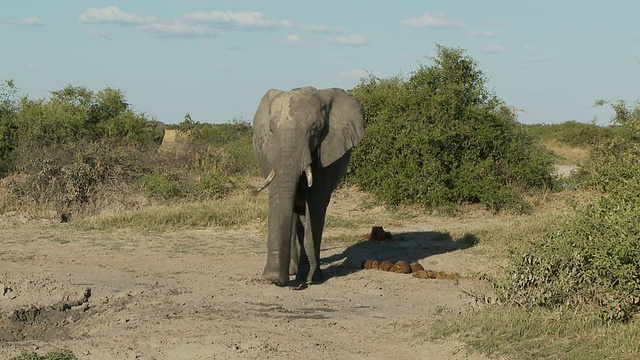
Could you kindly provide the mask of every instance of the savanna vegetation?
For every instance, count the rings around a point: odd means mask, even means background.
[[[427,212],[444,211],[451,216],[470,203],[490,210],[498,217],[504,212],[523,214],[520,220],[480,231],[476,237],[494,250],[495,257],[506,266],[502,270],[487,276],[494,294],[484,310],[447,317],[439,328],[424,334],[429,339],[455,337],[465,342],[470,349],[492,356],[506,355],[515,358],[636,358],[640,350],[640,226],[637,221],[640,202],[640,105],[621,102],[598,102],[616,111],[610,127],[571,122],[547,125],[521,125],[505,103],[485,86],[487,81],[478,64],[462,50],[440,47],[431,65],[422,65],[408,76],[382,78],[370,75],[351,91],[364,108],[367,118],[366,136],[354,152],[346,181],[373,195],[380,202],[397,209],[407,206]],[[160,146],[154,140],[153,120],[129,106],[122,91],[108,88],[97,92],[69,85],[46,99],[35,100],[19,95],[13,82],[7,80],[0,87],[0,213],[20,211],[43,215],[54,213],[62,220],[84,219],[83,226],[179,227],[240,226],[255,218],[266,218],[266,202],[256,201],[248,190],[259,175],[251,146],[251,125],[243,122],[214,125],[192,121],[189,116],[172,128],[178,131],[174,142]],[[553,165],[565,162],[581,166],[568,180],[553,175]],[[567,156],[566,149],[578,149],[580,156]],[[160,212],[149,210],[152,206],[166,209]]]
[[[159,149],[157,122],[130,108],[122,91],[109,88],[96,92],[83,87],[68,86],[59,91],[53,91],[49,100],[36,100],[17,96],[15,86],[10,80],[3,84],[0,94],[0,173],[2,177],[0,212],[16,210],[38,213],[55,213],[63,219],[92,216],[100,212],[139,209],[149,204],[220,199],[243,183],[242,178],[258,175],[251,146],[251,127],[243,122],[215,125],[194,122],[188,115],[178,127],[177,143],[166,149]]]
[[[460,49],[451,49],[440,46],[433,64],[429,66],[423,65],[407,77],[399,76],[383,79],[372,76],[362,80],[352,92],[365,109],[367,117],[367,135],[353,153],[350,178],[364,190],[371,192],[390,205],[417,204],[430,208],[456,206],[462,203],[480,203],[493,210],[511,209],[520,212],[529,210],[523,195],[531,191],[551,190],[553,186],[551,155],[516,120],[504,103],[486,88],[486,80],[477,63]]]
[[[635,359],[640,352],[640,323],[638,317],[640,306],[640,230],[637,219],[640,202],[640,149],[637,141],[640,134],[640,109],[638,105],[630,106],[623,102],[601,103],[615,109],[612,127],[568,123],[555,125],[535,126],[533,131],[545,130],[543,135],[555,142],[589,147],[590,151],[577,172],[569,180],[576,187],[563,190],[568,202],[566,211],[539,210],[537,216],[525,223],[512,223],[488,230],[484,238],[496,247],[509,248],[508,264],[501,275],[491,277],[498,303],[487,310],[450,318],[431,334],[433,338],[460,336],[471,348],[492,356],[506,355],[519,358],[598,359],[604,358]],[[583,143],[563,136],[567,133],[591,133]],[[554,128],[559,136],[553,139]]]

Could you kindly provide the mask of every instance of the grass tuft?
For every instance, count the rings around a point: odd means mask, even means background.
[[[455,337],[466,344],[470,352],[478,352],[491,357],[504,356],[511,359],[637,359],[640,348],[640,321],[636,319],[627,324],[620,323],[604,325],[599,317],[592,311],[583,308],[565,309],[557,308],[552,310],[541,307],[527,309],[519,307],[503,306],[498,305],[483,310],[456,316],[446,316],[442,321],[438,321],[433,331],[426,336],[431,340]]]
[[[255,197],[247,192],[242,192],[229,196],[225,199],[175,205],[160,205],[139,210],[125,212],[118,214],[91,218],[77,221],[76,226],[85,229],[95,229],[99,230],[129,228],[137,230],[151,232],[190,228],[208,228],[212,227],[225,228],[236,228],[252,224],[266,224],[268,213],[267,203],[264,192]]]
[[[40,355],[35,352],[24,352],[12,358],[12,360],[75,360],[78,358],[69,350],[61,350],[57,351],[53,351],[48,353],[44,355]]]

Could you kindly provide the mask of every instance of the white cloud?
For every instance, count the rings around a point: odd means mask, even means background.
[[[181,21],[172,21],[174,22],[158,23],[154,23],[141,26],[140,29],[142,30],[158,36],[179,37],[210,37],[219,35],[218,31],[212,28],[206,26],[189,24]]]
[[[480,51],[484,53],[493,53],[491,54],[503,53],[507,51],[507,48],[503,45],[495,44],[497,45],[490,45],[483,47]]]
[[[368,71],[361,69],[355,69],[353,70],[343,71],[338,74],[343,77],[354,78],[358,78],[358,79],[369,76],[368,75]]]
[[[300,28],[300,29],[312,32],[323,33],[341,32],[340,31],[340,29],[334,28],[324,25],[303,25],[298,27]]]
[[[79,16],[79,20],[83,22],[98,23],[112,23],[136,25],[153,23],[157,21],[156,17],[150,16],[145,17],[125,12],[121,10],[116,6],[101,8],[103,9],[90,8]]]
[[[27,17],[29,18],[25,18],[18,20],[18,23],[22,25],[34,26],[38,26],[43,25],[43,22],[39,19],[36,17]]]
[[[41,65],[37,63],[31,62],[26,65],[27,68],[32,69],[37,69],[41,68]]]
[[[343,36],[327,38],[324,42],[331,44],[343,45],[352,46],[360,46],[367,45],[371,42],[364,36],[360,35],[351,35],[349,36]]]
[[[41,21],[41,20],[36,17],[27,17],[29,18],[16,19],[18,20],[4,19],[0,18],[0,23],[8,24],[13,25],[37,26],[41,26],[45,24]]]
[[[493,31],[489,30],[482,31],[476,30],[471,30],[467,33],[471,36],[476,37],[486,37],[484,38],[494,37],[495,35],[495,33]]]
[[[444,14],[438,13],[437,14],[425,13],[419,18],[415,17],[409,18],[401,21],[401,24],[405,26],[417,27],[432,28],[457,28],[466,26],[465,22],[461,20],[452,21],[445,18]]]
[[[86,33],[87,36],[93,38],[101,37],[109,40],[113,40],[110,37],[99,31],[92,29],[93,30],[88,30]]]
[[[267,18],[263,13],[254,11],[242,11],[238,12],[226,11],[199,11],[188,13],[178,18],[165,20],[160,20],[153,16],[141,16],[123,11],[117,5],[103,8],[90,8],[78,16],[80,21],[91,23],[113,23],[123,25],[132,25],[140,30],[156,36],[197,37],[205,37],[218,36],[220,27],[236,29],[298,29],[311,32],[326,33],[337,32],[341,30],[324,25],[310,25],[296,26],[290,21],[285,19],[277,20]],[[348,45],[363,45],[369,42],[367,38],[360,36],[333,38],[329,42]],[[307,46],[307,42],[302,40],[297,34],[291,34],[279,42],[280,45],[291,46]],[[91,37],[106,36],[94,30],[90,30],[87,35]]]
[[[279,42],[280,45],[294,47],[298,47],[307,46],[308,44],[307,42],[303,40],[296,34],[289,34],[291,35],[287,35],[284,39]]]
[[[294,26],[292,22],[288,20],[273,20],[267,19],[261,12],[251,12],[247,11],[243,12],[219,11],[212,11],[208,12],[199,11],[184,15],[184,19],[191,21],[205,22],[217,24],[225,24],[235,26],[241,28],[293,28]]]
[[[524,45],[523,48],[523,50],[527,52],[531,52],[535,50],[534,49],[531,45]]]

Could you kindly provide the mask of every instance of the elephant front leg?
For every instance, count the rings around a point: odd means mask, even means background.
[[[294,227],[293,221],[293,197],[281,196],[279,192],[270,188],[269,201],[269,209],[270,209],[268,221],[269,227],[268,233],[267,260],[263,273],[262,278],[280,286],[286,286],[289,280],[289,272],[291,251],[291,240]]]

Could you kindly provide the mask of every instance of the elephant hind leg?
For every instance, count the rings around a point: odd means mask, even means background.
[[[302,282],[307,282],[310,269],[310,265],[308,247],[306,236],[308,232],[306,230],[307,226],[306,225],[305,216],[301,216],[298,223],[300,227],[297,227],[297,248],[299,251],[299,255],[298,266],[296,274],[296,280]],[[313,253],[310,254],[313,256]]]
[[[304,217],[294,212],[293,217],[293,228],[291,240],[291,255],[289,271],[289,275],[295,275],[298,273],[299,263],[300,254],[304,235]]]
[[[322,231],[326,213],[326,206],[315,206],[312,204],[307,204],[307,213],[303,220],[304,225],[303,229],[304,235],[300,238],[300,259],[298,272],[296,275],[296,280],[308,283],[319,283],[324,281],[320,267],[320,251]]]
[[[294,199],[293,224],[293,228],[291,242],[291,254],[290,267],[289,271],[290,275],[295,275],[299,272],[300,260],[302,253],[305,232],[304,228],[306,207],[306,188],[303,184],[302,180],[300,180],[297,187]]]

